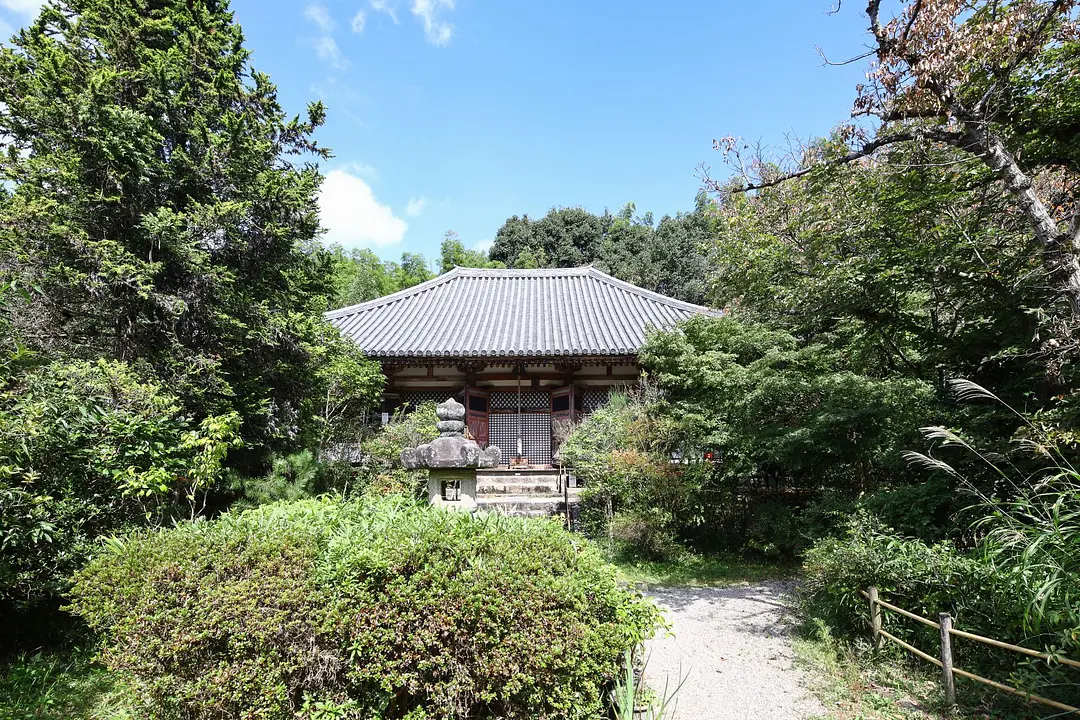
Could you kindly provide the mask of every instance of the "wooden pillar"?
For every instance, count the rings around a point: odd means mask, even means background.
[[[876,586],[872,586],[868,588],[868,594],[870,606],[870,621],[874,643],[874,649],[879,651],[882,647],[884,638],[881,634],[882,626],[880,607],[878,604],[878,590]]]
[[[953,669],[953,661],[951,637],[952,619],[948,613],[939,613],[939,621],[941,648],[942,674],[945,698],[948,704],[953,706],[956,702],[955,679]]]

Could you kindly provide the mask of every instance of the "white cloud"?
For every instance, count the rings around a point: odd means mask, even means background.
[[[327,35],[318,38],[312,43],[318,58],[331,64],[332,67],[339,69],[344,69],[348,67],[348,61],[343,56],[335,40],[331,37]]]
[[[359,10],[353,17],[350,24],[352,31],[356,33],[362,33],[364,29],[366,20],[366,16],[363,10]]]
[[[316,25],[322,34],[311,42],[318,58],[328,63],[336,69],[346,69],[349,64],[332,35],[336,25],[326,6],[318,3],[313,3],[306,6],[304,10],[304,15],[306,19]]]
[[[377,12],[382,12],[387,14],[395,24],[399,24],[399,20],[394,6],[391,0],[370,0],[370,7]]]
[[[411,9],[411,13],[422,21],[428,42],[443,48],[448,45],[453,34],[454,26],[444,20],[440,19],[439,15],[442,10],[450,11],[454,10],[454,0],[414,0]]]
[[[420,215],[428,204],[428,200],[424,197],[410,197],[405,210],[406,214],[412,217]]]
[[[351,162],[344,165],[343,169],[351,174],[366,178],[372,181],[378,180],[379,174],[377,168],[368,164],[360,162]]]
[[[314,3],[308,5],[304,11],[304,17],[316,25],[325,33],[331,33],[335,28],[335,23],[325,5]]]
[[[24,25],[37,15],[45,0],[0,0],[0,7],[10,11],[19,16],[8,19],[0,18],[0,45],[5,44],[18,30],[18,26]]]
[[[493,245],[493,240],[490,239],[478,242],[472,246],[472,250],[485,253],[489,251]]]
[[[403,238],[408,226],[406,221],[396,216],[390,206],[379,203],[369,185],[361,178],[343,169],[334,169],[327,174],[320,191],[319,200],[321,223],[327,230],[325,241],[339,244],[347,248],[390,245],[400,242]]]
[[[0,0],[0,6],[12,11],[30,16],[36,15],[43,4],[45,0]]]

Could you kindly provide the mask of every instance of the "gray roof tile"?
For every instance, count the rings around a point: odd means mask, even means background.
[[[624,282],[588,266],[574,269],[502,270],[457,268],[430,281],[378,299],[327,313],[328,320],[346,336],[355,340],[370,358],[432,357],[524,357],[637,355],[649,328],[668,328],[696,314],[721,315],[719,311],[669,298]]]

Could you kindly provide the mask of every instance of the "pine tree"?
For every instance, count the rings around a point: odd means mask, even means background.
[[[255,70],[226,0],[54,0],[0,52],[0,280],[35,289],[17,316],[16,332],[31,348],[51,356],[116,358],[149,369],[179,395],[196,418],[235,408],[242,414],[247,442],[274,448],[291,446],[303,435],[311,414],[312,356],[328,336],[319,315],[330,292],[328,256],[319,248],[316,196],[321,179],[317,161],[330,155],[311,138],[325,117],[322,103],[309,104],[305,119],[286,117],[268,75]]]

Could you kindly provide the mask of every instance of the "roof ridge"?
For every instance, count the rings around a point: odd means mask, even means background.
[[[371,309],[415,295],[445,283],[462,274],[459,272],[462,268],[456,266],[451,270],[431,279],[405,289],[374,299],[324,313],[324,318],[331,319]]]
[[[712,315],[722,314],[722,311],[707,306],[699,305],[667,296],[657,292],[646,289],[606,273],[590,265],[583,268],[588,270],[590,275],[601,281],[650,300],[674,307]]]
[[[588,277],[639,297],[674,308],[712,315],[722,315],[721,310],[680,300],[643,288],[604,272],[590,264],[571,268],[545,268],[531,269],[509,268],[471,268],[456,266],[449,271],[416,285],[385,296],[324,313],[324,317],[332,319],[373,309],[420,294],[460,277]]]
[[[570,268],[537,268],[533,269],[519,268],[474,268],[455,266],[455,270],[461,271],[460,275],[479,276],[535,276],[586,275],[590,270],[595,269],[592,265],[586,265]]]

